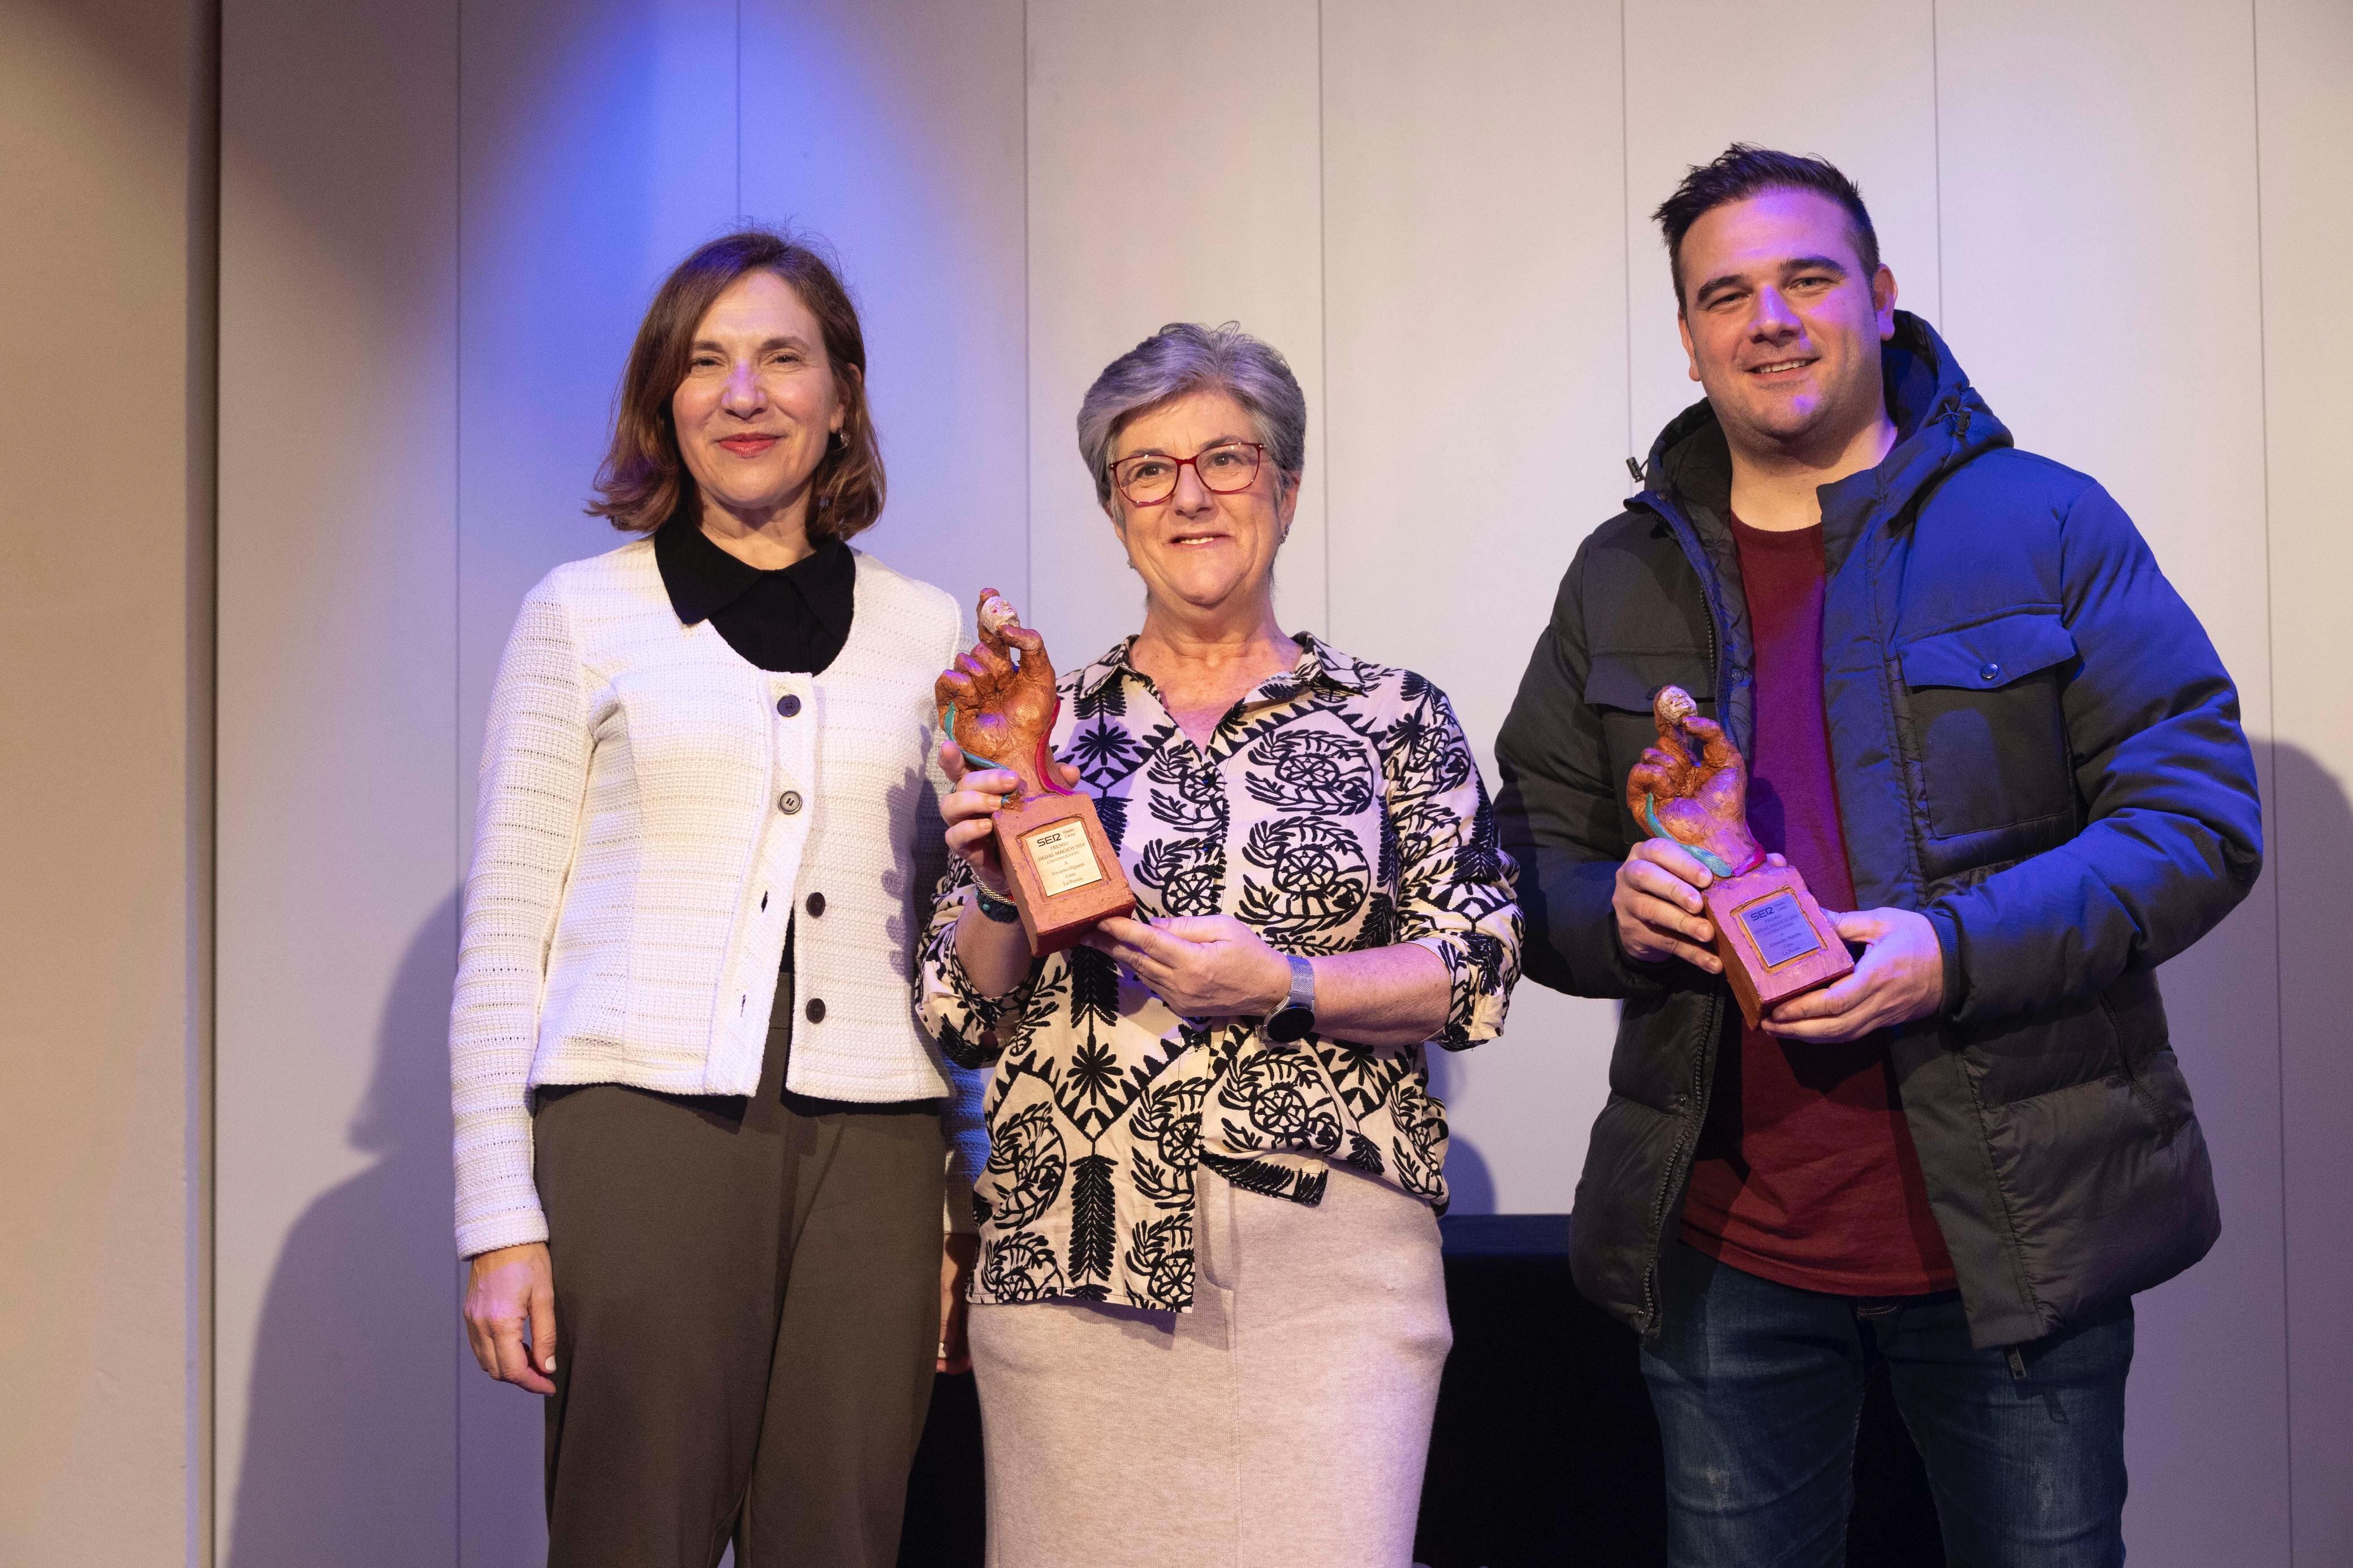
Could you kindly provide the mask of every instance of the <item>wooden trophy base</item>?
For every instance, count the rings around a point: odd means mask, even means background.
[[[1131,913],[1136,902],[1089,795],[1045,794],[1029,797],[993,813],[999,851],[1033,955],[1039,957],[1069,948],[1102,920]]]
[[[1717,879],[1703,891],[1705,911],[1716,932],[1715,947],[1748,1027],[1757,1028],[1763,1014],[1780,1002],[1850,974],[1853,966],[1844,943],[1794,867],[1767,865],[1736,877]]]

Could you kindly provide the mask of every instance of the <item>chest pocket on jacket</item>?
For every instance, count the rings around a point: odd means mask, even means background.
[[[2065,815],[2073,805],[2071,764],[2060,695],[2060,679],[2077,651],[2072,637],[2056,614],[2034,612],[2011,615],[1968,627],[1925,637],[1900,647],[1898,655],[1910,709],[1911,738],[1932,833],[1947,838]]]

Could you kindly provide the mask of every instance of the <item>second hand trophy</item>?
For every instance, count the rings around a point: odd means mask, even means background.
[[[1703,893],[1704,907],[1715,932],[1715,949],[1748,1027],[1757,1028],[1764,1013],[1780,1002],[1842,978],[1854,967],[1843,942],[1793,865],[1772,866],[1749,830],[1746,816],[1746,766],[1716,723],[1696,716],[1696,703],[1682,688],[1669,685],[1656,693],[1653,713],[1658,740],[1627,777],[1627,805],[1651,834],[1681,844],[1708,868],[1713,879]]]
[[[1055,674],[1039,633],[1021,626],[1013,606],[993,589],[983,591],[977,608],[978,644],[934,683],[941,723],[972,768],[1002,768],[1019,775],[1023,793],[992,814],[998,850],[1033,956],[1041,956],[1071,947],[1101,920],[1131,913],[1135,900],[1089,795],[1062,787],[1056,780],[1049,741],[1060,708]]]

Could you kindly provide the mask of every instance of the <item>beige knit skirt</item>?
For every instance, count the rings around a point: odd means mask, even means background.
[[[1198,1173],[1196,1307],[1186,1315],[1067,1301],[974,1307],[970,1332],[985,1428],[990,1568],[1409,1568],[1434,1407],[1451,1337],[1436,1218],[1423,1202],[1336,1166],[1321,1205],[1313,1208],[1235,1189],[1204,1167]]]

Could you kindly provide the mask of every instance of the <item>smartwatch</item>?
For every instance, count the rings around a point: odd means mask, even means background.
[[[1314,1006],[1315,993],[1314,973],[1311,961],[1296,955],[1286,955],[1293,974],[1286,1003],[1269,1016],[1264,1026],[1267,1037],[1277,1043],[1296,1043],[1315,1029]]]

